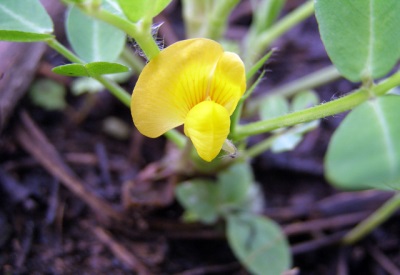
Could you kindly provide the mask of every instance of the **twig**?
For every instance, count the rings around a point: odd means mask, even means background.
[[[112,237],[110,233],[98,226],[93,227],[83,222],[83,227],[90,229],[102,243],[106,245],[119,260],[124,264],[131,269],[136,271],[140,275],[145,275],[152,274],[146,266],[133,254],[115,240]]]
[[[200,267],[192,269],[180,273],[174,274],[177,275],[196,275],[211,274],[215,273],[220,274],[224,273],[225,274],[227,273],[232,274],[232,271],[241,267],[240,263],[234,262],[232,263],[217,265],[212,265]]]
[[[328,236],[313,240],[296,245],[292,246],[292,252],[294,255],[303,254],[312,251],[318,250],[324,247],[336,244],[339,244],[340,240],[342,239],[346,232],[339,232]]]
[[[19,125],[16,130],[16,136],[22,147],[36,158],[39,163],[48,170],[48,172],[63,183],[65,187],[69,189],[83,201],[90,206],[92,210],[96,213],[101,220],[106,223],[111,223],[117,220],[120,221],[124,221],[122,214],[113,209],[111,205],[97,197],[84,188],[84,184],[65,163],[57,151],[31,119],[26,112],[22,112],[20,116],[21,122],[22,125]]]
[[[372,257],[380,264],[383,269],[391,275],[399,275],[400,273],[400,268],[398,267],[383,254],[378,248],[374,247],[369,247],[369,249],[368,250]]]
[[[98,161],[99,167],[101,174],[101,179],[102,177],[104,183],[108,185],[112,184],[111,183],[111,178],[109,170],[109,161],[106,149],[103,143],[97,143],[95,147],[97,158],[98,156]]]
[[[370,213],[369,211],[365,211],[365,212],[341,215],[336,216],[331,218],[320,219],[297,223],[290,224],[284,227],[283,230],[288,236],[295,235],[315,231],[327,229],[333,229],[351,225],[355,224],[367,217]]]

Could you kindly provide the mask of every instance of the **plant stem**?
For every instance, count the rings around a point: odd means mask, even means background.
[[[173,129],[174,130],[170,130],[164,134],[165,137],[176,145],[179,149],[183,149],[184,148],[187,141],[187,137],[186,139],[185,136],[184,136],[179,132]]]
[[[130,95],[116,83],[111,81],[102,76],[93,77],[100,82],[104,86],[118,99],[124,104],[129,107],[130,105]],[[55,39],[54,39],[46,41],[48,45],[66,58],[72,62],[83,64],[85,63],[80,59],[73,53],[61,44]]]
[[[333,81],[339,79],[341,75],[334,65],[329,66],[319,70],[310,74],[295,80],[285,85],[276,88],[269,91],[264,97],[268,97],[274,95],[286,96],[287,97],[291,96],[298,92],[311,89]],[[258,103],[260,101],[257,99]]]
[[[133,38],[143,51],[149,61],[161,52],[151,33],[151,22],[145,21],[140,21],[135,24],[127,20],[109,12],[103,9],[100,9],[89,13],[89,15],[112,25],[120,29],[126,33]]]
[[[240,157],[244,158],[253,158],[261,154],[269,149],[270,149],[273,144],[274,140],[278,137],[278,135],[274,135],[274,136],[269,137],[255,145],[250,148],[246,150],[243,156]]]
[[[356,242],[372,231],[374,229],[388,219],[396,210],[400,208],[400,193],[396,193],[398,194],[390,199],[385,203],[376,211],[370,216],[350,231],[343,239],[343,243],[348,244],[352,244]]]
[[[207,19],[205,23],[207,27],[205,33],[205,37],[215,40],[220,40],[223,35],[225,31],[229,15],[235,6],[238,4],[239,0],[217,0],[219,1],[214,1],[215,5],[211,12],[211,16]]]
[[[268,47],[273,41],[290,29],[313,14],[314,10],[314,1],[308,1],[298,8],[273,25],[271,28],[260,37],[259,42],[262,46],[264,48]]]
[[[82,60],[73,53],[63,45],[56,40],[57,39],[46,40],[48,46],[52,48],[63,56],[70,61],[76,63],[82,64],[85,62]]]
[[[144,67],[144,60],[140,57],[139,56],[134,54],[127,46],[125,46],[122,52],[121,57],[122,57],[124,61],[126,61],[129,66],[133,69],[138,76],[143,69]]]
[[[116,83],[102,76],[93,77],[98,81],[105,87],[118,99],[125,105],[130,109],[130,105],[131,97],[129,93],[128,93]],[[73,53],[57,41],[57,40],[53,39],[46,42],[52,48],[69,60],[69,61],[77,63],[84,64],[84,62],[80,59]],[[176,144],[178,148],[183,148],[186,141],[186,138],[176,130],[170,130],[164,134],[169,140]]]
[[[302,5],[292,12],[285,16],[285,17],[274,24],[265,32],[261,34],[255,45],[253,45],[253,49],[251,49],[251,54],[248,50],[248,58],[246,58],[246,67],[254,62],[254,58],[257,58],[262,51],[268,47],[271,43],[290,29],[294,26],[313,14],[314,10],[314,1],[310,0]]]
[[[337,114],[351,109],[359,105],[367,100],[371,97],[371,94],[378,96],[382,95],[391,89],[400,85],[400,72],[397,72],[382,82],[377,85],[372,87],[368,90],[364,88],[361,88],[341,98],[313,107],[271,119],[252,123],[242,126],[238,126],[232,136],[236,140],[241,139],[246,137],[263,133],[274,130],[279,128],[292,126],[301,123]]]

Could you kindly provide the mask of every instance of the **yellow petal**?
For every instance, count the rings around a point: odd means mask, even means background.
[[[169,130],[182,124],[190,109],[207,98],[207,92],[209,88],[211,78],[217,63],[223,53],[223,49],[218,43],[208,39],[191,39],[178,42],[168,47],[162,51],[146,65],[139,78],[133,92],[131,102],[131,111],[133,120],[136,126],[141,133],[149,137],[157,137]]]
[[[230,123],[230,117],[228,111],[222,106],[212,101],[208,100],[200,103],[191,109],[188,114],[185,121],[184,128],[185,134],[190,138],[200,157],[206,161],[210,162],[212,160],[217,156],[221,149],[223,144],[229,133]]]
[[[244,65],[240,58],[237,54],[229,52],[224,52],[218,62],[213,75],[212,80],[210,87],[210,96],[212,100],[221,105],[225,107],[230,115],[233,113],[239,100],[245,91],[246,87],[245,70]]]

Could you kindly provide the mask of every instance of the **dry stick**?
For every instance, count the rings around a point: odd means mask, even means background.
[[[232,262],[232,263],[223,264],[219,265],[212,265],[201,267],[196,268],[188,270],[175,274],[176,275],[200,275],[212,273],[220,274],[224,273],[225,274],[229,272],[229,273],[233,273],[233,270],[241,268],[240,264],[236,262]]]
[[[296,223],[290,224],[284,227],[283,230],[288,236],[296,235],[310,232],[320,230],[338,228],[342,227],[356,224],[364,219],[370,215],[371,211],[348,214],[341,215],[330,218],[321,219],[308,221],[300,223]]]
[[[398,267],[383,254],[378,248],[374,247],[370,247],[368,250],[372,257],[381,265],[383,269],[391,275],[399,275],[400,273],[400,268]]]
[[[291,248],[293,254],[296,255],[301,254],[320,249],[320,248],[336,244],[339,244],[341,240],[343,237],[347,232],[339,232],[327,236],[295,245]]]
[[[138,275],[147,275],[152,273],[148,269],[142,262],[138,260],[136,256],[129,251],[123,246],[113,239],[110,233],[103,229],[97,226],[93,227],[85,223],[83,227],[90,229],[102,243],[106,245],[113,253],[118,259],[128,267],[136,271]]]
[[[17,139],[23,148],[36,158],[39,163],[48,170],[48,172],[63,183],[65,187],[69,189],[83,201],[88,204],[93,211],[98,215],[102,222],[109,224],[115,221],[124,221],[122,214],[113,209],[111,205],[97,197],[84,188],[84,184],[65,163],[54,147],[35,124],[26,112],[22,112],[20,116],[22,124],[17,127],[16,132]]]

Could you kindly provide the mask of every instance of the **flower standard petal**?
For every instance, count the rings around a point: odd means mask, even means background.
[[[230,115],[232,114],[236,107],[238,102],[245,91],[246,87],[245,69],[242,61],[238,55],[234,53],[228,52],[224,52],[219,60],[215,69],[213,75],[210,85],[210,98],[214,101],[223,106],[227,109]]]
[[[168,47],[162,51],[145,66],[138,80],[133,92],[131,102],[131,111],[133,120],[136,126],[141,133],[149,137],[157,137],[169,130],[182,124],[190,109],[207,98],[207,88],[209,87],[210,79],[218,61],[223,53],[223,49],[218,43],[208,39],[191,39],[178,42]]]
[[[210,162],[212,160],[217,156],[221,149],[223,144],[229,133],[230,121],[230,117],[226,108],[210,100],[208,100],[200,103],[192,108],[189,112],[185,120],[184,129],[186,135],[190,138],[200,157],[206,161]]]

